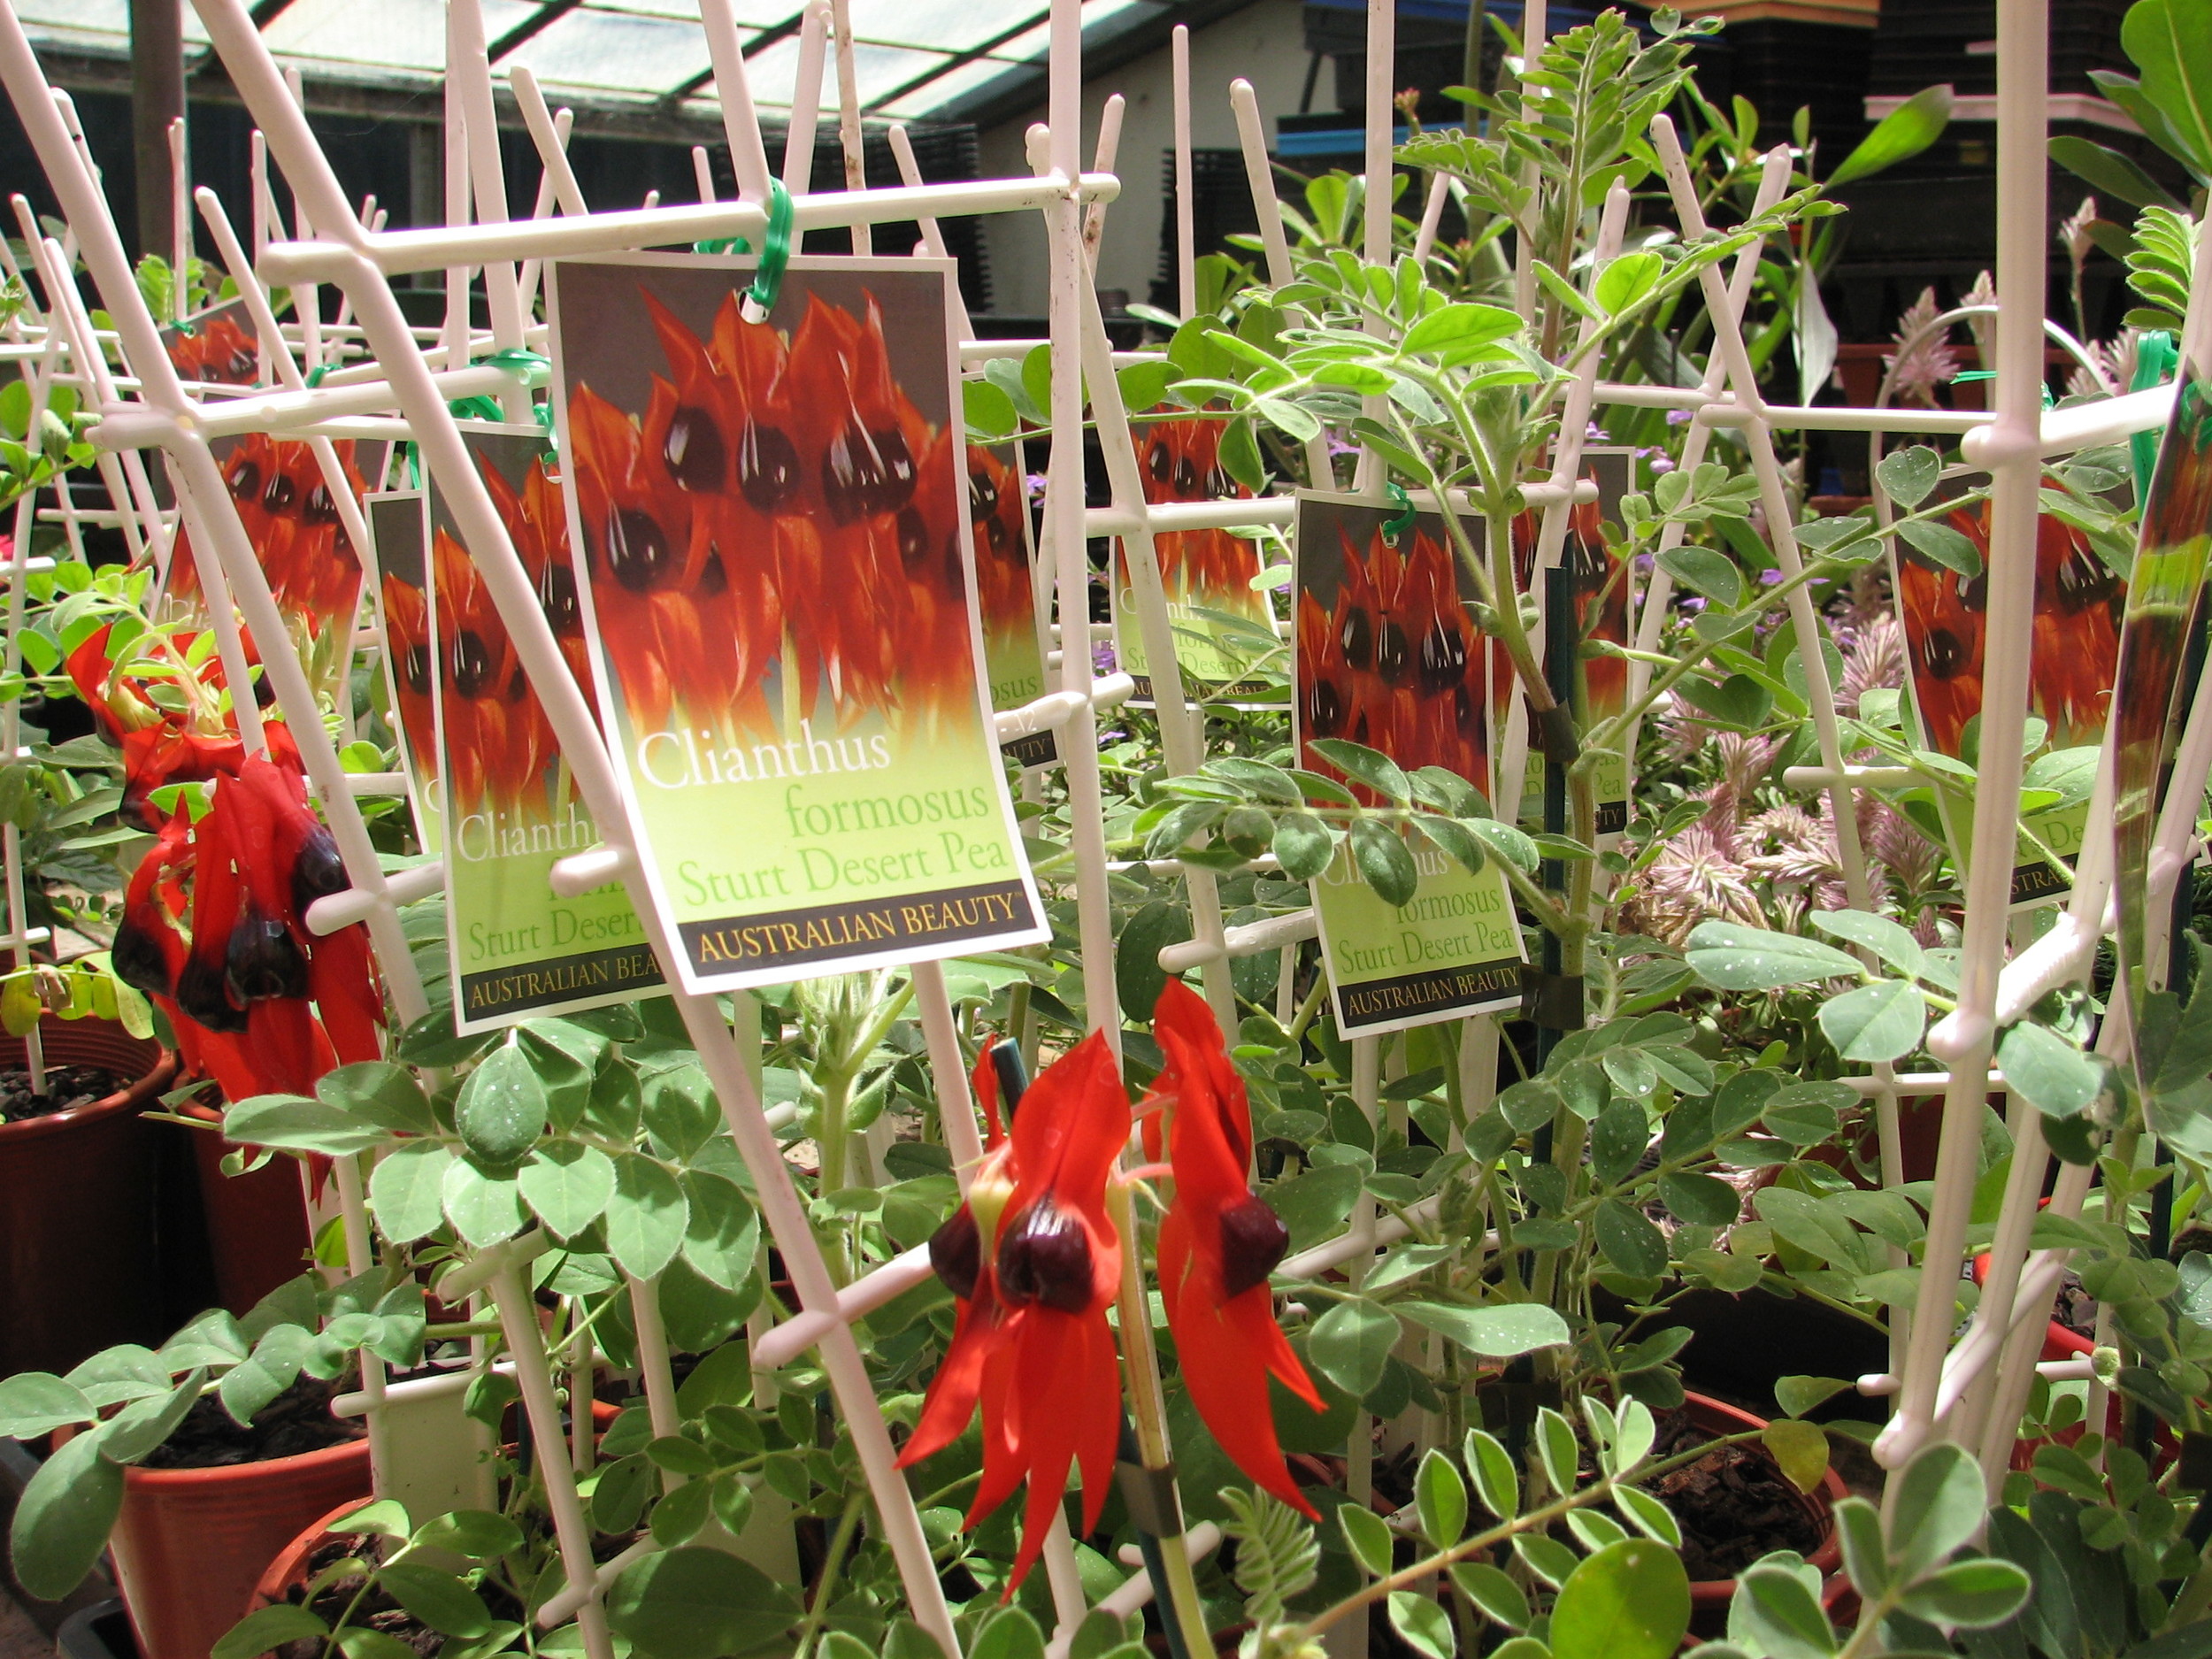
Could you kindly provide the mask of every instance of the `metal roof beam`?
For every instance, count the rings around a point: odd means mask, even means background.
[[[488,61],[495,64],[580,4],[580,0],[549,0],[537,12],[521,21],[490,44],[488,50]],[[289,4],[289,0],[281,0],[281,4]]]

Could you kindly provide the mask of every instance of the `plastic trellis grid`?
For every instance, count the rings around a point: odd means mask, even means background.
[[[483,487],[467,463],[448,399],[496,396],[511,417],[526,412],[518,379],[480,357],[543,343],[527,319],[544,260],[764,233],[770,176],[728,0],[700,0],[740,196],[687,205],[592,211],[564,153],[566,112],[551,112],[526,70],[510,77],[545,172],[528,219],[509,219],[475,0],[449,7],[448,227],[385,233],[347,202],[242,0],[194,0],[262,133],[256,134],[252,265],[205,191],[199,204],[225,263],[250,302],[281,388],[202,406],[186,394],[161,351],[65,98],[47,84],[12,9],[0,5],[0,72],[80,244],[135,382],[111,375],[68,279],[71,250],[27,229],[49,306],[25,312],[0,354],[35,360],[34,397],[50,382],[78,384],[102,411],[99,467],[134,549],[167,558],[174,527],[155,509],[138,449],[159,447],[181,475],[178,509],[202,562],[227,666],[238,654],[226,590],[250,626],[280,634],[265,582],[207,449],[209,438],[253,430],[309,437],[334,476],[334,436],[412,436],[449,501],[606,840],[554,879],[565,890],[638,878],[609,757]],[[1803,407],[1763,401],[1745,351],[1740,323],[1756,250],[1702,275],[1716,345],[1699,388],[1596,381],[1594,365],[1568,388],[1553,477],[1527,493],[1543,509],[1540,562],[1555,563],[1566,528],[1581,433],[1595,403],[1661,404],[1690,413],[1688,460],[1701,459],[1713,432],[1740,432],[1785,572],[1798,567],[1770,434],[1779,428],[1957,435],[1970,461],[1995,478],[1982,789],[2015,796],[2025,708],[2037,479],[2042,459],[2162,425],[2170,387],[2046,414],[2041,408],[2047,6],[2040,0],[2000,0],[1998,312],[1993,413]],[[1875,1104],[1888,1179],[1899,1179],[1896,1102],[1901,1093],[1947,1094],[1920,1305],[1892,1310],[1891,1371],[1862,1388],[1895,1394],[1877,1455],[1891,1467],[1939,1436],[1978,1452],[1993,1484],[2004,1464],[2064,1251],[2029,1251],[2028,1235],[2047,1161],[2035,1112],[2013,1113],[2018,1148],[1979,1310],[1955,1342],[1947,1266],[1961,1260],[1993,1033],[2046,991],[2084,977],[2104,926],[2111,882],[2108,764],[2067,910],[2042,939],[2005,961],[2011,819],[1978,814],[1958,1010],[1930,1033],[1947,1071],[1854,1079]],[[1152,540],[1158,533],[1228,524],[1287,524],[1292,497],[1149,507],[1090,274],[1111,178],[1118,102],[1109,107],[1094,172],[1081,171],[1079,0],[1056,0],[1050,26],[1049,124],[1033,132],[1031,179],[817,193],[808,175],[835,12],[829,0],[808,7],[782,184],[798,231],[918,220],[926,248],[942,213],[1041,212],[1052,265],[1049,345],[1056,365],[1045,541],[1061,593],[1086,592],[1091,534],[1122,538],[1150,660],[1171,771],[1203,760],[1202,726],[1185,700]],[[676,995],[798,1291],[799,1310],[779,1327],[755,1323],[756,1374],[817,1349],[864,1467],[915,1617],[956,1655],[949,1612],[849,1325],[928,1271],[918,1250],[840,1288],[829,1278],[735,1034],[708,1000]],[[580,1618],[594,1659],[611,1644],[597,1598],[628,1558],[595,1568],[571,1469],[589,1456],[565,1439],[525,1277],[531,1236],[481,1252],[437,1288],[448,1299],[487,1292],[499,1311],[544,1470],[570,1588],[545,1611]],[[1079,931],[1085,961],[1113,961],[1097,761],[1096,714],[1128,693],[1124,677],[1098,680],[1077,630],[1059,655],[1059,690],[999,718],[1003,735],[1056,728],[1071,809]],[[318,719],[294,724],[354,890],[321,902],[318,930],[367,922],[403,1021],[422,1010],[396,907],[439,889],[443,872],[427,864],[387,876]],[[1217,1013],[1231,1014],[1229,961],[1313,933],[1310,912],[1225,929],[1211,872],[1170,864],[1187,882],[1195,938],[1162,953],[1162,966],[1198,970]],[[1851,792],[1890,779],[1846,763],[1822,663],[1807,657],[1818,764],[1786,780],[1828,793],[1847,885],[1863,902]],[[2188,809],[2212,768],[2212,678],[2197,687],[2151,872],[2168,892],[2197,850]],[[963,1165],[980,1149],[941,972],[911,969],[948,1137]],[[427,349],[397,308],[391,279],[426,269],[482,267],[491,328],[479,336],[457,304]],[[1230,88],[1267,256],[1279,286],[1292,273],[1251,88]],[[1363,1203],[1343,1235],[1284,1262],[1292,1280],[1341,1266],[1360,1272],[1408,1224]],[[1367,174],[1386,182],[1394,11],[1370,4]],[[648,1402],[658,1432],[675,1424],[650,1285],[632,1284]],[[1113,495],[1087,509],[1079,474],[1082,383],[1092,388]],[[1061,1649],[1087,1609],[1063,1525],[1047,1548]],[[279,329],[262,285],[340,289],[345,311]],[[1655,122],[1653,138],[1686,236],[1704,228],[1671,125]],[[358,1168],[342,1159],[338,1187],[357,1270],[372,1250]],[[1379,1045],[1354,1043],[1354,1095],[1371,1118],[1379,1111]],[[1176,40],[1174,135],[1179,167],[1187,165],[1190,125],[1187,42]],[[300,220],[287,241],[268,184],[262,134],[293,188]],[[313,711],[303,675],[279,651],[268,665],[280,706]],[[2185,335],[2184,362],[2205,360],[2212,309],[2200,280]],[[1639,642],[1653,643],[1671,595],[1655,570],[1641,599]],[[1370,188],[1366,251],[1387,258],[1387,188]],[[1487,1100],[1494,1042],[1467,1042],[1470,1100]],[[1618,249],[1625,201],[1610,199],[1601,219],[1597,269]],[[2053,1205],[2078,1213],[2088,1173],[2068,1167]],[[1103,1603],[1126,1612],[1149,1597],[1141,1570]],[[31,508],[19,504],[10,646]],[[1509,731],[1502,777],[1517,781],[1525,730]],[[1761,196],[1780,194],[1788,157],[1768,157]],[[1033,342],[971,342],[968,365]],[[358,1402],[378,1424],[383,1394],[373,1370]],[[81,518],[65,493],[52,513],[73,538]],[[1793,596],[1800,633],[1811,636],[1810,601]],[[19,916],[19,879],[10,842],[11,916]],[[1544,34],[1542,0],[1530,0],[1528,30]],[[1091,1011],[1119,1040],[1109,998]],[[1432,236],[1441,195],[1432,191],[1423,227]]]

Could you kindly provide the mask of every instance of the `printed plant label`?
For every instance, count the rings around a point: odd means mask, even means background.
[[[971,444],[967,447],[969,512],[975,539],[978,598],[992,709],[1004,713],[1037,701],[1047,690],[1042,623],[1038,606],[1033,528],[1021,443],[1013,442],[992,445]],[[1051,729],[1006,740],[1003,750],[1025,769],[1051,764],[1058,758],[1055,733]]]
[[[372,495],[365,503],[378,580],[372,595],[384,643],[385,680],[398,752],[420,847],[426,855],[437,857],[442,849],[432,665],[435,655],[430,633],[427,499],[424,492],[410,491]]]
[[[434,702],[447,866],[447,909],[457,1030],[464,1033],[510,1025],[528,1017],[633,1000],[662,987],[664,977],[640,919],[618,881],[571,899],[555,895],[548,881],[555,862],[597,845],[601,836],[557,744],[550,724],[434,481],[432,504]],[[541,431],[465,426],[465,440],[578,682],[591,695],[566,518]]]
[[[1250,674],[1255,664],[1280,649],[1269,597],[1251,586],[1261,567],[1256,544],[1222,527],[1156,534],[1154,543],[1187,697],[1238,706],[1279,707],[1279,691]],[[1230,425],[1226,419],[1194,419],[1187,416],[1135,423],[1141,482],[1148,505],[1247,498],[1252,494],[1221,466],[1218,453]],[[1150,658],[1142,635],[1125,546],[1117,542],[1111,614],[1118,666],[1135,681],[1131,703],[1148,707],[1153,699]]]
[[[2042,810],[2025,822],[2012,877],[2011,904],[2016,909],[2061,902],[2070,890],[2070,878],[2043,856],[2037,841],[2070,867],[2085,833],[2087,787],[2105,733],[2117,666],[2120,619],[2125,604],[2125,583],[2099,556],[2085,534],[2048,511],[2039,515],[2029,712],[2045,726],[2045,741],[2030,758],[2029,790],[2042,785],[2080,798],[2057,810]],[[1939,522],[1965,538],[1984,560],[1984,572],[1970,576],[1935,562],[1899,537],[1893,541],[1893,572],[1909,672],[1911,697],[1923,747],[1955,760],[1969,762],[1981,711],[1990,506],[1985,501],[1949,513]],[[1936,794],[1953,845],[1962,851],[1972,843],[1972,790],[1964,778]]]
[[[1578,638],[1631,647],[1632,574],[1605,530],[1619,522],[1619,503],[1632,486],[1634,451],[1624,447],[1586,447],[1582,452],[1582,476],[1597,486],[1597,500],[1572,505],[1560,557],[1571,585]],[[1626,707],[1627,661],[1615,657],[1582,657],[1579,723],[1585,731],[1621,712]],[[1625,828],[1632,800],[1627,757],[1609,751],[1597,764],[1597,827],[1601,849],[1616,845]],[[1524,828],[1543,828],[1546,761],[1532,744],[1527,752],[1518,818]],[[1533,562],[1542,515],[1530,511],[1515,518],[1514,541],[1518,576],[1525,590],[1542,594],[1542,584],[1533,580]],[[1493,677],[1501,718],[1516,690],[1510,665],[1502,649],[1494,648]]]
[[[1022,856],[985,684],[967,518],[970,487],[951,329],[951,261],[795,258],[767,323],[746,324],[738,303],[752,265],[710,255],[559,261],[549,273],[556,382],[584,576],[581,590],[604,719],[654,900],[681,949],[676,968],[687,989],[706,992],[1033,942],[1047,936],[1034,886]]]
[[[1452,553],[1440,515],[1420,511],[1393,542],[1383,528],[1399,511],[1363,497],[1300,492],[1295,551],[1294,737],[1303,768],[1341,778],[1310,746],[1316,739],[1347,739],[1384,752],[1409,772],[1438,765],[1489,793],[1488,652],[1469,610],[1472,587]],[[1417,833],[1409,841],[1419,883],[1409,902],[1393,906],[1361,879],[1348,841],[1311,887],[1339,1030],[1348,1036],[1370,1035],[1519,1005],[1525,948],[1507,881],[1494,862],[1478,875]]]
[[[243,388],[255,386],[260,373],[260,349],[254,324],[245,299],[236,298],[204,309],[184,320],[165,326],[159,331],[165,350],[179,376],[188,382]]]

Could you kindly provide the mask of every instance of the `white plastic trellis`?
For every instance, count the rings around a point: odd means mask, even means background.
[[[167,449],[183,474],[180,511],[230,667],[238,650],[232,602],[263,637],[282,635],[206,445],[211,437],[251,430],[310,437],[406,431],[420,442],[597,818],[603,845],[557,872],[557,883],[578,891],[618,876],[635,884],[635,854],[588,707],[569,676],[444,403],[492,394],[522,414],[522,388],[480,351],[537,345],[543,331],[527,321],[544,260],[763,232],[768,169],[728,0],[701,0],[739,192],[730,204],[590,211],[564,153],[565,112],[551,113],[526,70],[511,77],[545,171],[531,219],[510,221],[481,30],[472,0],[449,7],[449,227],[383,232],[343,198],[288,87],[238,0],[195,1],[295,192],[300,223],[289,242],[255,142],[253,264],[261,280],[303,294],[299,324],[259,315],[281,389],[194,405],[168,367],[108,219],[72,110],[42,76],[12,12],[0,8],[0,69],[115,319],[132,376],[115,377],[69,279],[68,250],[32,233],[48,331],[0,348],[31,354],[49,376],[68,371],[103,409],[101,466],[127,534],[166,558],[172,531],[154,505],[136,447]],[[1202,726],[1186,701],[1153,547],[1155,535],[1212,525],[1288,522],[1290,498],[1150,507],[1139,487],[1128,414],[1090,280],[1119,126],[1117,103],[1099,137],[1101,163],[1082,174],[1079,12],[1059,0],[1052,17],[1048,121],[1033,147],[1040,173],[962,186],[814,192],[807,175],[830,42],[837,51],[847,179],[856,161],[850,41],[835,0],[817,0],[803,29],[786,177],[800,232],[943,214],[1036,211],[1045,218],[1051,255],[1052,445],[1045,541],[1071,623],[1058,691],[1000,718],[1006,735],[1052,727],[1060,733],[1071,815],[1079,933],[1085,961],[1113,960],[1097,759],[1097,713],[1128,687],[1094,676],[1082,622],[1087,534],[1123,538],[1138,595],[1168,761],[1175,772],[1203,761]],[[1962,436],[1967,457],[1997,479],[1985,688],[1985,800],[2016,797],[2033,567],[2035,488],[2042,458],[2160,424],[2170,388],[2045,416],[2040,411],[2046,28],[2042,0],[2001,0],[1998,383],[1993,414],[1809,408],[1765,403],[1751,373],[1739,324],[1757,261],[1703,273],[1714,359],[1696,388],[1599,382],[1594,360],[1565,388],[1563,439],[1549,482],[1527,491],[1545,509],[1539,561],[1556,559],[1587,413],[1598,403],[1678,407],[1690,412],[1690,465],[1732,427],[1748,446],[1777,552],[1786,572],[1798,558],[1770,434],[1805,427]],[[1993,1480],[2008,1446],[2064,1253],[2027,1249],[2047,1162],[2034,1113],[2016,1111],[2016,1157],[1981,1309],[1950,1340],[1951,1271],[1961,1255],[1993,1031],[2053,986],[2080,978],[2105,926],[2109,868],[2109,775],[2093,802],[2072,901],[2056,926],[2008,965],[2004,960],[2011,818],[1979,813],[1959,1010],[1930,1036],[1949,1070],[1896,1077],[1886,1065],[1857,1082],[1875,1100],[1886,1171],[1894,1175],[1900,1093],[1947,1089],[1920,1305],[1893,1310],[1892,1374],[1863,1385],[1896,1392],[1897,1411],[1877,1451],[1899,1464],[1932,1436],[1973,1445]],[[817,1250],[747,1063],[710,1000],[677,997],[798,1290],[799,1310],[779,1328],[753,1327],[755,1368],[763,1373],[816,1348],[853,1437],[916,1617],[956,1654],[941,1590],[849,1326],[927,1272],[914,1251],[841,1288]],[[552,1371],[526,1297],[541,1233],[488,1250],[439,1288],[450,1299],[489,1286],[545,1471],[572,1588],[548,1613],[581,1619],[594,1659],[610,1651],[596,1599],[623,1563],[595,1568],[562,1435]],[[319,930],[363,920],[405,1018],[421,1008],[395,906],[436,889],[434,866],[386,878],[366,845],[353,796],[315,720],[294,721],[356,890],[321,903]],[[1225,929],[1211,872],[1186,869],[1195,937],[1162,962],[1199,970],[1225,1025],[1233,957],[1293,944],[1312,933],[1310,912]],[[1841,753],[1824,664],[1805,653],[1821,763],[1792,772],[1793,785],[1824,790],[1855,902],[1864,902],[1854,791],[1895,782]],[[1393,10],[1370,4],[1367,185],[1368,255],[1388,257]],[[2159,834],[2153,881],[2170,888],[2194,849],[2190,804],[2212,764],[2212,677],[2199,687]],[[912,971],[949,1141],[964,1170],[979,1149],[941,973]],[[1357,1279],[1377,1249],[1434,1218],[1434,1204],[1383,1219],[1363,1204],[1340,1237],[1283,1264],[1286,1279],[1341,1267]],[[1231,88],[1272,281],[1292,274],[1254,99],[1241,82]],[[450,305],[437,349],[426,351],[396,308],[391,278],[446,269]],[[651,1287],[634,1285],[646,1390],[657,1430],[673,1423],[664,1345],[650,1341]],[[1090,383],[1113,493],[1107,507],[1082,502],[1082,382]],[[1084,1610],[1063,1528],[1047,1552],[1063,1641]],[[1686,236],[1704,229],[1671,127],[1652,133]],[[370,1250],[358,1169],[342,1163],[342,1194],[357,1266]],[[1175,40],[1179,178],[1189,172],[1187,41]],[[268,669],[281,705],[309,712],[306,687],[280,650]],[[1379,1049],[1354,1046],[1356,1099],[1377,1112]],[[469,272],[481,267],[491,299],[491,330],[478,337],[465,315]],[[1642,596],[1638,639],[1647,649],[1670,599],[1663,572]],[[1489,1098],[1480,1019],[1465,1048],[1471,1107]],[[224,263],[257,294],[234,234],[202,203]],[[1118,1041],[1109,974],[1094,973],[1093,1022]],[[316,285],[335,286],[354,320],[326,326],[313,306]],[[2073,1214],[2086,1194],[2087,1172],[2065,1170],[2053,1202]],[[1625,203],[1609,201],[1597,267],[1618,248]],[[1124,1611],[1149,1593],[1141,1571],[1106,1601]],[[1770,157],[1760,201],[1785,188],[1787,157]],[[2204,344],[2206,296],[2193,295],[2189,342]],[[1509,739],[1501,795],[1517,793],[1521,767]],[[1432,187],[1422,218],[1425,246],[1434,235],[1442,190]],[[1331,480],[1325,442],[1308,448],[1317,480]],[[1532,45],[1545,35],[1542,0],[1526,10]],[[1805,639],[1816,633],[1809,599],[1792,611]],[[1192,301],[1187,224],[1178,280]],[[1525,249],[1517,261],[1525,303],[1533,273]],[[291,346],[308,368],[334,365],[310,389]],[[357,342],[373,362],[335,366]],[[1199,1528],[1186,1541],[1195,1554],[1217,1540]],[[2108,1022],[2105,1047],[2116,1051],[2122,1022]]]

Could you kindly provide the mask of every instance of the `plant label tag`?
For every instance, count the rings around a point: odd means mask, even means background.
[[[1153,546],[1175,659],[1184,677],[1187,698],[1231,707],[1279,708],[1279,687],[1253,671],[1281,649],[1268,592],[1254,586],[1263,573],[1257,543],[1223,526],[1156,533]],[[1233,442],[1228,419],[1195,417],[1179,410],[1173,417],[1136,423],[1135,435],[1140,479],[1148,505],[1225,502],[1248,498],[1253,493],[1222,467],[1220,453],[1225,440]],[[1111,594],[1112,628],[1118,667],[1133,678],[1133,704],[1152,706],[1151,652],[1132,562],[1138,555],[1125,540],[1118,543]]]
[[[664,988],[663,972],[624,887],[617,881],[570,899],[554,895],[549,879],[555,862],[599,845],[600,833],[580,794],[536,692],[527,682],[506,626],[484,588],[433,478],[430,549],[434,706],[447,867],[447,909],[456,1031],[463,1034],[504,1026],[532,1017],[631,1001]],[[464,436],[578,683],[590,695],[567,519],[542,431],[464,424]]]
[[[1572,588],[1578,639],[1586,642],[1603,641],[1626,649],[1631,645],[1633,572],[1625,566],[1605,526],[1620,523],[1619,501],[1631,488],[1635,452],[1630,448],[1590,446],[1582,450],[1582,477],[1597,487],[1597,500],[1572,504],[1560,555]],[[1628,662],[1615,656],[1584,656],[1579,662],[1578,723],[1586,732],[1625,710]],[[1608,750],[1597,762],[1597,843],[1601,851],[1618,845],[1633,803],[1630,766],[1624,753]],[[1517,516],[1514,524],[1515,558],[1522,587],[1543,603],[1545,586],[1532,572],[1542,515],[1532,511]],[[1524,829],[1544,829],[1545,759],[1532,743],[1527,750],[1519,816]],[[1494,644],[1493,685],[1502,706],[1515,694],[1515,682],[1503,651]]]
[[[1313,745],[1335,738],[1380,751],[1409,774],[1437,767],[1487,795],[1491,780],[1490,655],[1469,611],[1473,590],[1440,513],[1419,511],[1405,524],[1398,509],[1359,496],[1300,492],[1295,531],[1294,736],[1302,768],[1333,779],[1345,778]],[[1368,883],[1348,837],[1310,887],[1338,1030],[1347,1037],[1372,1035],[1519,1005],[1525,951],[1509,888],[1494,857],[1473,872],[1417,829],[1397,824],[1383,833],[1402,838],[1417,879],[1409,898],[1393,903]],[[1345,779],[1347,789],[1367,806],[1379,803],[1376,794]]]
[[[699,254],[557,261],[548,273],[555,385],[583,580],[579,588],[604,724],[653,900],[679,948],[674,968],[687,991],[705,993],[1038,942],[1048,933],[1017,829],[983,672],[949,260],[793,259],[765,322],[746,322],[741,305],[753,262]]]
[[[999,714],[1020,709],[1046,695],[1046,618],[1038,596],[1048,588],[1036,580],[1033,532],[1022,443],[1018,440],[990,445],[970,443],[966,449],[968,503],[976,550],[976,585],[992,710]],[[1058,758],[1056,731],[1049,729],[1003,739],[1002,748],[1025,770],[1050,765]]]
[[[398,754],[419,847],[426,856],[438,857],[442,850],[432,666],[434,656],[430,635],[429,534],[427,494],[412,490],[374,494],[365,498],[365,511],[371,534],[372,602],[382,637],[385,686]]]

